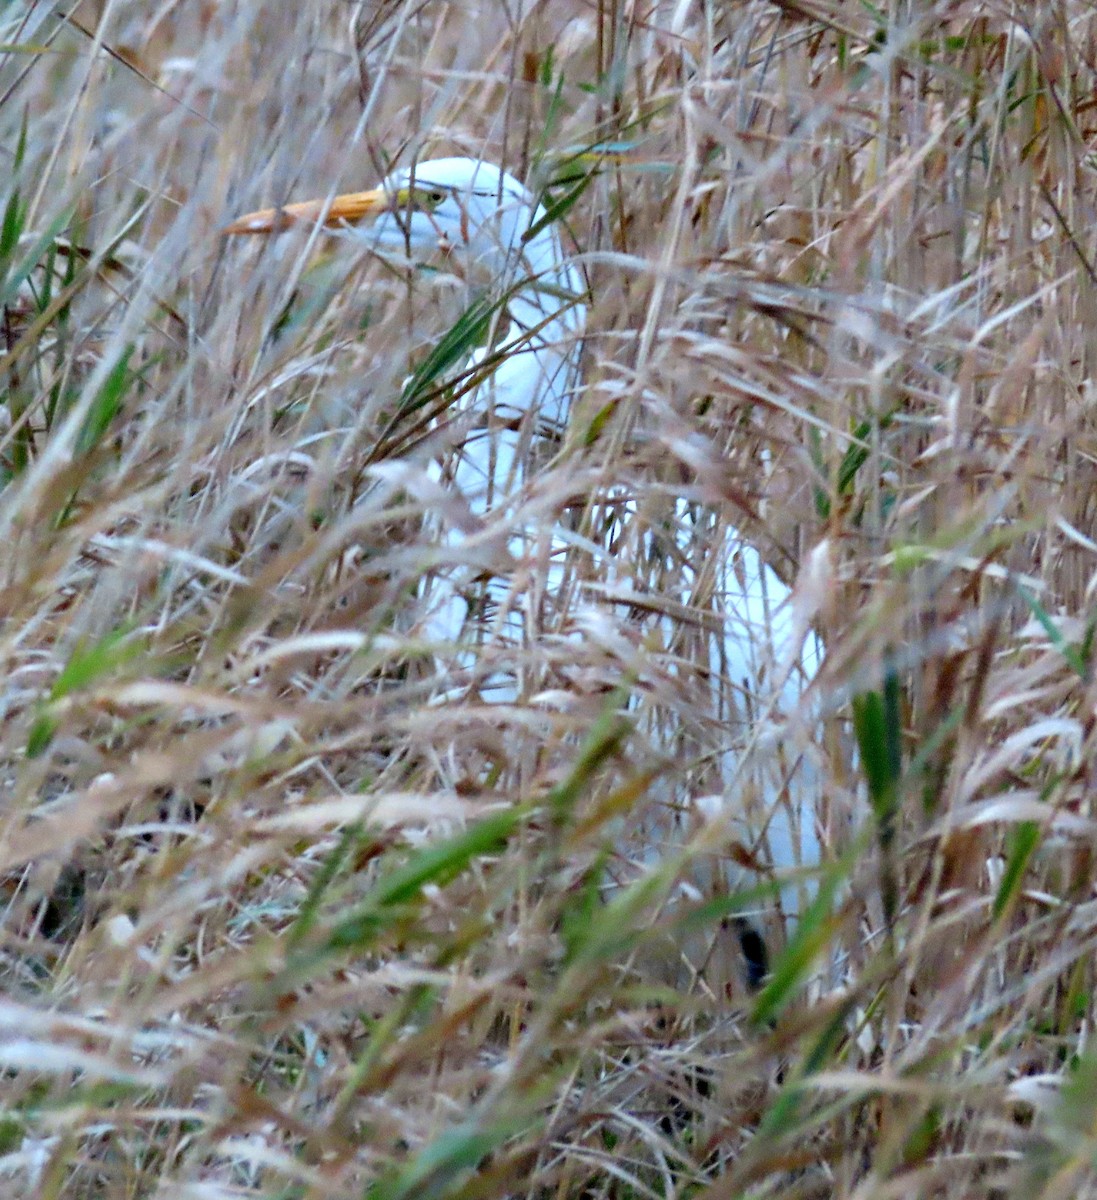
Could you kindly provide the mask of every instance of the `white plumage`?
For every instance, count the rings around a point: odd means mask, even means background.
[[[478,516],[511,504],[524,483],[530,445],[565,430],[570,402],[578,386],[585,288],[579,269],[564,251],[557,227],[521,182],[488,162],[456,157],[428,161],[396,171],[374,190],[249,215],[230,225],[228,233],[269,232],[299,221],[343,229],[381,253],[422,261],[443,256],[470,284],[470,293],[495,297],[499,302],[494,338],[471,356],[464,368],[484,377],[464,394],[459,425],[468,431],[451,460],[449,479]],[[818,644],[792,621],[789,590],[753,547],[730,531],[721,571],[726,622],[723,638],[712,641],[708,654],[714,714],[734,694],[739,718],[779,715],[796,707],[817,663]],[[792,791],[776,802],[784,783],[776,755],[759,768],[744,762],[744,749],[758,740],[741,718],[728,721],[728,745],[722,759],[730,830],[762,840],[777,870],[815,864],[820,856],[809,784],[793,776]],[[484,631],[466,626],[466,607],[454,582],[431,592],[430,636],[440,643],[473,643]],[[761,784],[768,812],[736,812],[736,794],[747,792],[747,777]],[[511,548],[516,559],[544,530],[515,528]],[[495,680],[492,699],[514,700],[513,682]],[[552,565],[545,582],[549,590],[561,577],[561,567]],[[673,641],[673,621],[663,616],[664,642]],[[461,532],[447,529],[445,539],[460,539]],[[760,761],[765,751],[750,750]]]

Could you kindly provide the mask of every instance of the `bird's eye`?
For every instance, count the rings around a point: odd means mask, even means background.
[[[431,212],[439,206],[446,197],[446,190],[439,188],[431,188],[424,187],[416,188],[407,194],[410,206],[422,211]]]

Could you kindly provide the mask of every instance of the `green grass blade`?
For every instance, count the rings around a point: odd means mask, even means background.
[[[76,439],[75,446],[77,454],[86,454],[95,448],[111,426],[122,409],[124,398],[138,375],[130,370],[130,363],[135,348],[132,344],[125,348],[119,359],[111,369],[92,402]]]
[[[560,196],[554,199],[543,198],[544,211],[541,217],[532,223],[522,236],[521,240],[524,245],[535,238],[545,229],[559,221],[571,210],[586,191],[594,177],[595,172],[591,171],[586,173],[571,187]]]
[[[994,920],[998,920],[1016,904],[1029,865],[1042,839],[1041,826],[1035,822],[1024,822],[1017,825],[1009,839],[1006,863],[995,897],[992,911]]]
[[[414,411],[429,397],[429,390],[454,367],[467,361],[471,354],[483,346],[490,332],[493,318],[501,303],[485,297],[474,300],[416,368],[403,388],[398,411],[403,415]]]
[[[873,811],[882,830],[888,828],[893,820],[902,772],[902,737],[898,682],[893,672],[888,672],[884,690],[880,692],[866,692],[853,698],[854,728]]]
[[[140,654],[143,649],[142,643],[132,637],[133,627],[127,624],[107,634],[91,645],[78,645],[52,686],[48,700],[41,708],[29,732],[26,750],[28,758],[39,757],[51,744],[58,723],[54,708],[58,701],[86,689]]]
[[[1048,635],[1050,641],[1074,672],[1083,680],[1088,676],[1087,664],[1077,649],[1069,644],[1046,610],[1032,593],[1026,587],[1019,587],[1018,592],[1032,613]],[[1087,643],[1092,639],[1087,638]]]
[[[416,1154],[412,1162],[389,1177],[370,1186],[365,1193],[366,1200],[437,1200],[454,1194],[454,1189],[474,1171],[491,1154],[496,1151],[506,1142],[529,1127],[529,1118],[520,1114],[482,1126],[470,1122],[441,1134]]]
[[[390,923],[414,909],[422,898],[423,888],[430,884],[441,887],[455,879],[476,859],[499,852],[528,816],[528,810],[522,806],[515,806],[484,818],[459,835],[414,852],[403,865],[384,874],[369,895],[347,915],[337,921],[324,937],[321,953],[326,954],[346,950],[361,951],[371,945]]]
[[[0,306],[14,302],[19,289],[43,259],[61,231],[70,225],[72,220],[72,211],[66,210],[58,214],[45,230],[33,243],[29,251],[14,270],[7,274],[0,285]]]

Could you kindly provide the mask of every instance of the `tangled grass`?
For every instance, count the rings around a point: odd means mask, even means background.
[[[682,4],[440,2],[149,5],[9,6],[0,43],[3,189],[0,382],[2,938],[0,1189],[13,1196],[558,1197],[1075,1197],[1094,1191],[1097,1058],[1087,1045],[1094,1014],[1093,772],[1095,527],[1093,137],[1097,15],[1082,1]],[[245,208],[371,185],[393,164],[449,153],[486,157],[530,182],[565,222],[593,296],[571,428],[513,511],[486,514],[467,554],[496,554],[514,526],[565,515],[575,541],[556,595],[542,596],[511,563],[514,601],[543,616],[542,637],[447,661],[423,634],[440,519],[461,520],[461,497],[415,490],[426,462],[454,437],[446,385],[421,366],[462,320],[467,293],[447,271],[406,273],[315,231],[245,246],[218,235]],[[766,919],[774,954],[766,981],[748,988],[734,929],[783,887],[721,823],[751,799],[752,779],[720,780],[729,710],[712,709],[711,643],[724,618],[713,563],[744,539],[789,583],[826,649],[802,706],[768,733],[810,775],[823,860],[792,875],[805,894],[798,923]],[[681,837],[653,852],[651,809],[677,805]],[[477,688],[503,662],[518,695],[493,704]],[[423,387],[412,410],[396,403],[418,366]]]

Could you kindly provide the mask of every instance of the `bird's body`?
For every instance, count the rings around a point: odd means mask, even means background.
[[[536,449],[562,434],[579,377],[585,289],[581,273],[565,252],[556,226],[521,182],[488,162],[445,157],[392,173],[376,190],[255,213],[232,224],[228,233],[270,232],[296,223],[323,224],[361,240],[377,253],[420,261],[442,257],[486,307],[488,341],[468,356],[460,375],[478,380],[465,390],[452,426],[460,432],[439,478],[460,493],[475,519],[512,509],[529,484]],[[772,755],[759,774],[749,758],[757,742],[751,722],[769,722],[796,707],[814,665],[815,643],[804,650],[804,634],[790,618],[789,590],[755,550],[732,531],[720,553],[718,610],[724,617],[724,635],[712,637],[693,666],[708,682],[710,715],[726,729],[726,748],[715,756],[726,782],[730,829],[747,810],[734,799],[755,792],[745,824],[779,870],[816,862],[819,852],[811,806],[790,798],[786,761]],[[513,611],[485,634],[484,611],[470,615],[463,579],[443,574],[431,587],[430,639],[466,657],[489,636],[505,640],[523,635]],[[555,511],[541,509],[535,522],[526,515],[514,521],[506,538],[512,564],[539,545],[544,564],[541,588],[550,593],[561,579],[566,546]],[[663,643],[674,653],[675,621],[663,615]],[[440,536],[455,548],[468,531],[446,527]],[[668,826],[644,835],[651,848],[668,839]],[[493,697],[511,702],[517,697],[513,680]],[[618,578],[628,577],[630,563],[617,561]],[[507,585],[490,585],[502,604]],[[755,813],[759,801],[770,804],[768,815]]]
[[[565,426],[570,398],[577,381],[577,352],[585,318],[585,286],[580,272],[564,251],[556,228],[523,184],[494,165],[465,158],[442,158],[392,173],[378,189],[252,213],[230,224],[226,233],[263,233],[319,221],[382,254],[419,260],[441,256],[468,281],[471,292],[494,300],[499,319],[489,322],[492,344],[474,352],[464,370],[484,377],[467,395],[463,407],[483,418],[480,425],[512,428],[532,418],[548,429],[561,430]],[[478,504],[504,493],[517,465],[508,451],[516,439],[466,439],[461,456],[464,479],[457,481],[467,499]]]
[[[227,233],[262,233],[319,221],[388,258],[441,259],[466,281],[486,342],[471,353],[460,371],[461,380],[472,379],[446,424],[459,434],[438,471],[459,494],[475,518],[498,510],[518,495],[534,450],[559,438],[565,428],[571,396],[578,381],[578,354],[585,317],[585,288],[581,273],[563,250],[557,229],[521,182],[492,164],[463,158],[441,158],[394,172],[377,189],[250,214],[231,224]],[[450,648],[474,635],[478,642],[506,596],[505,584],[472,582],[467,571],[432,580],[424,632],[431,641]],[[475,687],[497,701],[515,699],[513,682],[480,674]],[[541,532],[527,525],[506,541],[512,562],[521,559]],[[439,531],[442,542],[459,558],[461,542],[477,531],[446,526]],[[519,635],[514,613],[500,623],[509,636]],[[466,653],[462,675],[476,674],[473,660]]]

